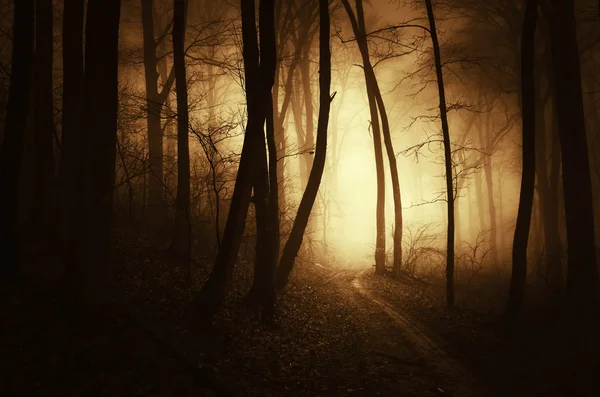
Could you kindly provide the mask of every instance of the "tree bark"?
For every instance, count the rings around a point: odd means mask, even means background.
[[[330,31],[330,21],[328,5],[328,0],[319,0],[320,29],[319,42],[319,111],[317,129],[317,138],[314,163],[310,173],[306,188],[302,197],[292,229],[283,251],[281,259],[277,268],[275,284],[278,289],[282,289],[287,283],[294,264],[295,258],[300,248],[314,202],[317,196],[326,161],[327,133],[329,114],[332,98],[330,96],[331,74]]]
[[[189,124],[187,80],[184,52],[185,36],[186,0],[174,0],[174,17],[172,37],[173,43],[177,106],[177,188],[175,222],[171,250],[179,260],[188,263],[191,258],[191,235],[190,212],[190,170],[188,126]]]
[[[294,58],[289,67],[285,84],[285,93],[280,112],[278,109],[278,86],[275,82],[272,97],[273,99],[274,126],[275,132],[275,144],[277,155],[277,174],[279,179],[278,186],[279,191],[278,204],[281,211],[286,211],[285,182],[285,163],[284,159],[287,145],[284,125],[290,104],[298,99],[294,97],[294,78],[296,70],[302,56],[303,50],[307,43],[310,24],[302,24],[297,39],[295,41]],[[296,123],[296,132],[301,131],[302,126],[302,122],[299,112]],[[278,67],[276,73],[275,81],[277,82],[280,68]],[[307,168],[301,162],[301,175],[303,175],[303,170]],[[283,37],[284,33],[282,31],[279,37]],[[297,101],[292,106],[298,106]],[[305,186],[305,181],[300,184]]]
[[[4,129],[4,135],[0,149],[0,185],[3,189],[0,199],[0,241],[4,259],[2,272],[4,276],[13,277],[18,274],[20,265],[19,256],[19,246],[20,242],[18,230],[19,196],[19,181],[21,173],[27,118],[29,111],[29,102],[31,86],[32,57],[34,34],[34,0],[29,0],[15,1],[14,8],[13,41],[12,52],[12,63],[7,108]]]
[[[443,74],[440,50],[437,34],[434,14],[431,0],[426,0],[426,5],[429,22],[431,39],[433,47],[438,90],[439,96],[439,104],[444,146],[445,172],[447,204],[447,248],[446,271],[446,303],[448,308],[453,308],[455,299],[454,294],[454,227],[454,194],[453,171],[451,145],[447,115],[447,111],[443,78]]]
[[[33,206],[33,221],[43,232],[49,233],[53,232],[54,201],[54,144],[53,89],[52,73],[53,61],[53,10],[51,1],[36,0],[35,6],[36,10],[35,59],[34,126],[34,140],[35,144]]]
[[[385,204],[385,181],[381,135],[377,102],[375,98],[375,89],[372,76],[373,74],[368,51],[368,45],[366,39],[366,32],[364,20],[364,14],[362,11],[362,0],[356,0],[357,16],[355,16],[348,0],[341,0],[351,22],[355,36],[361,52],[371,119],[371,125],[373,134],[377,181],[376,222],[376,241],[375,260],[376,274],[384,274],[386,271],[386,251]]]
[[[77,216],[73,211],[77,194],[77,181],[81,179],[78,175],[79,170],[81,139],[81,115],[83,96],[84,66],[83,61],[83,50],[84,0],[64,0],[63,29],[63,94],[62,117],[61,152],[59,167],[60,200],[61,235],[64,247],[68,249],[74,232],[74,227]]]
[[[83,118],[86,122],[82,129],[81,153],[79,166],[83,171],[82,180],[77,181],[82,187],[77,206],[80,216],[73,259],[77,265],[76,284],[72,286],[75,290],[76,304],[83,304],[89,313],[97,313],[110,296],[108,292],[110,283],[111,271],[108,255],[110,236],[115,170],[118,104],[118,43],[120,12],[120,1],[88,0],[86,25]]]
[[[259,162],[254,185],[257,233],[257,241],[254,278],[252,287],[247,296],[247,303],[262,311],[262,321],[266,323],[272,323],[274,319],[274,308],[275,300],[274,277],[276,263],[279,250],[279,221],[277,167],[273,113],[273,106],[271,89],[274,83],[276,64],[276,45],[275,38],[274,5],[273,0],[261,0],[259,13],[260,39],[260,55],[259,80],[264,85],[260,88],[267,95],[261,97],[266,99],[260,104],[255,104],[256,107],[264,106],[261,116],[265,118],[269,161],[267,165],[267,153],[264,141],[264,131],[261,127],[261,141],[257,145],[256,150],[259,157]]]
[[[224,300],[231,280],[235,263],[237,258],[246,220],[251,194],[257,172],[257,163],[261,160],[260,155],[257,151],[258,145],[264,145],[264,136],[265,108],[261,99],[266,95],[270,95],[271,88],[267,82],[258,80],[265,77],[259,73],[259,53],[255,17],[255,8],[253,0],[241,0],[242,22],[243,55],[244,61],[248,117],[242,152],[229,212],[216,260],[208,280],[194,297],[191,303],[190,311],[192,328],[196,328],[208,325]],[[263,0],[272,5],[273,0]]]
[[[562,283],[561,248],[558,220],[559,215],[558,200],[558,193],[554,179],[559,179],[556,171],[554,163],[560,164],[560,149],[557,142],[552,142],[551,156],[547,155],[547,136],[554,137],[554,127],[547,128],[545,113],[548,95],[543,98],[538,91],[536,106],[536,168],[538,197],[543,220],[544,239],[547,275],[547,282],[554,288],[559,290]],[[551,174],[548,173],[548,158],[551,162]]]
[[[372,68],[369,68],[374,89],[375,98],[379,109],[379,113],[381,117],[383,134],[387,157],[389,162],[391,175],[395,217],[394,222],[393,249],[393,260],[392,271],[395,276],[400,276],[402,269],[402,246],[403,224],[402,205],[400,187],[396,157],[393,146],[388,118],[384,104],[382,95],[373,70]]]
[[[484,171],[486,182],[487,195],[489,219],[490,219],[490,245],[491,255],[494,265],[498,263],[498,259],[497,248],[498,244],[497,231],[497,224],[496,207],[494,199],[494,190],[492,160],[492,154],[490,154],[485,156],[484,161]],[[491,112],[487,116],[485,132],[486,136],[486,147],[492,149],[490,145],[493,139],[492,135],[491,116]]]
[[[556,110],[561,148],[568,251],[567,292],[568,300],[575,314],[586,317],[598,301],[598,272],[596,262],[595,237],[591,180],[582,96],[580,66],[573,0],[552,0],[553,7],[550,19],[551,31],[552,61],[556,94]]]
[[[166,208],[163,172],[163,132],[161,124],[161,116],[163,107],[174,80],[174,72],[170,75],[162,89],[158,91],[158,58],[156,52],[157,44],[154,38],[155,30],[153,12],[154,0],[141,0],[142,18],[144,71],[145,77],[147,126],[149,165],[150,176],[148,186],[148,205],[151,217],[161,224],[166,218]]]
[[[521,54],[522,132],[522,175],[519,204],[512,251],[512,274],[508,299],[506,308],[507,324],[511,328],[515,326],[519,320],[522,312],[526,281],[527,269],[527,252],[534,197],[536,162],[535,142],[536,138],[535,95],[534,65],[535,49],[535,36],[538,12],[538,0],[528,0],[526,4],[522,35]]]

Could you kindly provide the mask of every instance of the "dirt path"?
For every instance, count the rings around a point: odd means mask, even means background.
[[[421,391],[427,395],[437,395],[461,397],[489,396],[493,394],[483,388],[470,372],[459,362],[448,354],[435,337],[428,332],[425,327],[403,310],[376,296],[361,283],[361,277],[367,271],[339,270],[335,271],[324,269],[324,280],[320,287],[335,288],[342,296],[346,305],[351,306],[367,325],[369,332],[373,337],[370,341],[371,354],[385,358],[390,372],[407,375],[412,379],[419,378],[421,383]]]
[[[418,353],[434,370],[438,375],[444,379],[448,389],[453,390],[453,394],[457,396],[490,396],[490,392],[484,388],[474,376],[462,364],[447,353],[440,343],[435,341],[424,325],[420,324],[417,320],[411,317],[404,311],[400,309],[380,298],[375,297],[373,293],[362,285],[360,278],[362,273],[352,280],[351,285],[364,297],[377,304],[391,319],[401,330],[404,337],[411,342]]]

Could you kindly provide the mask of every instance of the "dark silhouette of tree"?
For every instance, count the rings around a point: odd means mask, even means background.
[[[11,277],[18,274],[20,265],[19,252],[18,214],[20,208],[18,195],[25,136],[26,123],[29,112],[29,100],[31,84],[32,60],[34,33],[34,0],[24,0],[15,2],[14,11],[12,62],[7,110],[4,128],[4,135],[0,149],[0,181],[3,191],[0,195],[0,244],[2,244],[4,275]]]
[[[289,238],[285,246],[277,269],[275,282],[278,289],[283,288],[287,283],[297,254],[300,248],[314,202],[317,196],[326,160],[327,136],[330,109],[333,98],[330,94],[331,74],[330,31],[330,22],[328,0],[319,0],[319,13],[320,17],[319,32],[319,111],[317,129],[317,138],[314,162],[309,177],[306,188],[303,194]]]
[[[305,142],[306,138],[303,127],[299,100],[300,92],[294,92],[294,82],[298,80],[298,69],[305,53],[304,48],[309,45],[309,41],[312,37],[314,21],[312,17],[315,12],[314,1],[304,2],[299,8],[295,1],[279,2],[278,16],[277,45],[277,58],[275,80],[272,97],[273,105],[273,125],[275,137],[276,163],[271,160],[271,149],[269,149],[269,169],[275,163],[277,167],[278,189],[279,193],[276,205],[282,214],[287,210],[287,204],[285,188],[286,183],[285,172],[285,158],[287,149],[287,131],[283,128],[291,103],[294,110],[295,126],[300,154],[300,185],[305,186],[311,165],[312,157],[306,152],[312,150],[312,140],[309,145]],[[287,70],[284,66],[286,43],[291,43],[292,52]],[[285,93],[279,109],[279,96],[280,88],[278,84],[281,75],[285,80],[282,87]],[[287,6],[285,14],[280,9],[285,2]],[[270,171],[270,179],[273,180],[274,173]],[[301,12],[302,16],[298,18],[294,17]],[[295,25],[296,19],[298,19],[298,26]],[[307,19],[306,13],[311,13]],[[269,120],[267,120],[267,135],[268,127]]]
[[[519,204],[512,251],[512,274],[506,312],[509,327],[514,326],[519,319],[522,311],[527,273],[527,249],[529,237],[534,195],[536,168],[536,110],[535,79],[535,37],[539,4],[538,0],[528,0],[525,6],[521,50],[522,54],[521,58],[522,130],[522,171]]]
[[[44,232],[49,232],[53,225],[52,217],[54,213],[54,193],[53,189],[54,181],[54,131],[52,82],[53,76],[53,11],[52,2],[41,0],[36,0],[35,6],[36,10],[35,54],[34,125],[35,156],[34,175],[33,210],[33,222],[40,226]]]
[[[102,309],[102,302],[106,300],[111,274],[108,258],[112,212],[116,153],[118,94],[118,43],[120,12],[120,1],[105,2],[101,0],[88,0],[85,45],[84,97],[82,111],[82,132],[79,161],[78,166],[83,170],[77,183],[82,187],[77,199],[77,209],[79,213],[75,245],[71,258],[76,264],[72,287],[75,294],[75,305],[82,304],[93,312]]]
[[[154,6],[154,0],[141,0],[143,37],[143,50],[146,96],[147,127],[149,156],[149,168],[150,174],[148,188],[150,215],[160,222],[164,221],[166,214],[166,208],[163,177],[163,132],[161,122],[161,114],[174,80],[174,73],[172,69],[160,91],[158,84],[159,78],[158,65],[160,60],[157,51],[159,42],[166,39],[166,32],[159,32],[159,38],[155,39],[156,30],[153,10]]]
[[[554,111],[547,123],[546,110],[548,103],[555,109],[555,100],[556,94],[553,82],[549,43],[549,33],[545,28],[548,24],[541,24],[540,35],[543,39],[543,49],[541,55],[536,58],[536,69],[538,77],[536,81],[536,187],[544,231],[544,240],[547,275],[547,281],[557,292],[564,289],[564,274],[561,261],[562,249],[559,221],[562,210],[559,200],[559,187],[561,158],[556,116]],[[546,86],[545,93],[541,90]],[[548,143],[550,143],[550,148],[548,151]]]
[[[425,0],[429,24],[429,31],[433,47],[436,74],[439,98],[439,104],[444,150],[445,175],[446,183],[447,217],[447,226],[446,281],[446,303],[448,308],[453,308],[455,299],[454,292],[454,254],[455,250],[454,243],[454,235],[455,231],[454,218],[454,190],[453,175],[452,152],[447,115],[446,97],[443,76],[442,64],[440,50],[435,21],[435,17],[431,0]]]
[[[62,107],[61,154],[59,166],[59,214],[61,225],[61,236],[64,244],[69,244],[71,232],[73,231],[73,222],[77,216],[74,212],[77,185],[77,181],[81,179],[77,177],[77,172],[81,171],[78,166],[80,153],[79,149],[81,145],[81,111],[83,95],[84,66],[83,61],[83,48],[84,0],[65,0],[63,15],[63,102]]]
[[[363,62],[363,69],[365,76],[370,115],[371,119],[370,123],[373,134],[377,181],[376,228],[376,238],[375,261],[376,273],[381,274],[385,273],[386,233],[385,226],[385,180],[381,137],[381,133],[377,103],[375,96],[375,89],[374,74],[369,57],[364,18],[364,13],[362,7],[362,0],[356,0],[357,17],[355,16],[348,0],[341,0],[352,24],[355,37],[359,46]]]
[[[585,122],[582,97],[580,65],[573,0],[553,0],[549,16],[554,84],[556,91],[556,109],[561,150],[568,250],[567,295],[570,304],[575,312],[582,315],[598,302],[598,272],[596,262],[596,256],[592,190]]]
[[[177,103],[177,188],[175,222],[171,249],[178,259],[186,262],[190,261],[191,241],[190,208],[190,174],[189,141],[188,127],[189,122],[187,80],[185,60],[184,55],[186,0],[174,0],[174,18],[172,35],[173,45]]]
[[[264,98],[271,95],[272,84],[274,77],[261,70],[255,18],[255,7],[253,1],[241,0],[243,52],[248,116],[240,161],[229,212],[216,260],[208,280],[192,300],[190,308],[191,324],[194,328],[208,324],[221,305],[227,293],[237,258],[248,211],[252,189],[255,184],[257,171],[263,160],[259,146],[264,146],[264,125],[267,111]],[[261,44],[268,45],[267,42],[275,38],[264,37],[275,30],[269,26],[274,25],[272,18],[266,19],[260,18],[258,29],[266,35],[261,37]],[[260,8],[267,7],[259,13],[265,17],[273,13],[266,10],[273,8],[273,0],[261,0]]]
[[[255,149],[259,157],[254,186],[254,199],[257,234],[253,284],[246,298],[246,302],[261,312],[262,308],[261,318],[264,323],[273,323],[275,297],[274,282],[274,275],[277,258],[279,251],[279,238],[278,223],[279,211],[277,205],[277,174],[272,94],[271,89],[274,83],[276,64],[276,47],[275,36],[274,1],[261,1],[259,12],[260,36],[260,44],[259,67],[255,65],[246,65],[247,77],[254,78],[255,69],[258,73],[257,78],[264,85],[263,90],[269,94],[263,97],[263,103],[253,103],[254,107],[265,107],[261,111],[261,118],[264,114],[266,125],[266,133],[270,164],[267,166],[267,153],[264,141],[264,131],[261,127],[261,141]],[[250,96],[259,93],[249,92]]]

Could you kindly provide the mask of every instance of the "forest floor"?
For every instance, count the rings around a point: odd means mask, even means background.
[[[505,346],[489,324],[487,329],[471,325],[475,317],[460,313],[449,314],[437,309],[436,293],[427,292],[415,281],[402,281],[373,276],[372,272],[326,268],[317,264],[298,261],[289,285],[278,297],[278,326],[272,327],[261,326],[255,315],[241,304],[244,293],[250,286],[252,273],[250,264],[242,261],[236,268],[232,290],[210,329],[200,335],[189,332],[182,315],[187,303],[208,276],[210,264],[200,260],[189,271],[174,262],[162,247],[141,236],[116,235],[112,256],[115,275],[114,298],[103,326],[94,332],[77,327],[60,308],[59,291],[39,278],[25,280],[15,285],[0,285],[0,310],[3,318],[0,339],[0,395],[5,396],[411,396],[463,396],[526,395],[497,387],[504,373],[490,376],[492,357]],[[43,252],[29,254],[30,260],[44,258]],[[50,266],[47,259],[42,266]]]

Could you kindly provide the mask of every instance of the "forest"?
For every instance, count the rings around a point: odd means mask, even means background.
[[[0,0],[0,396],[598,396],[600,341],[600,71],[600,0]]]

